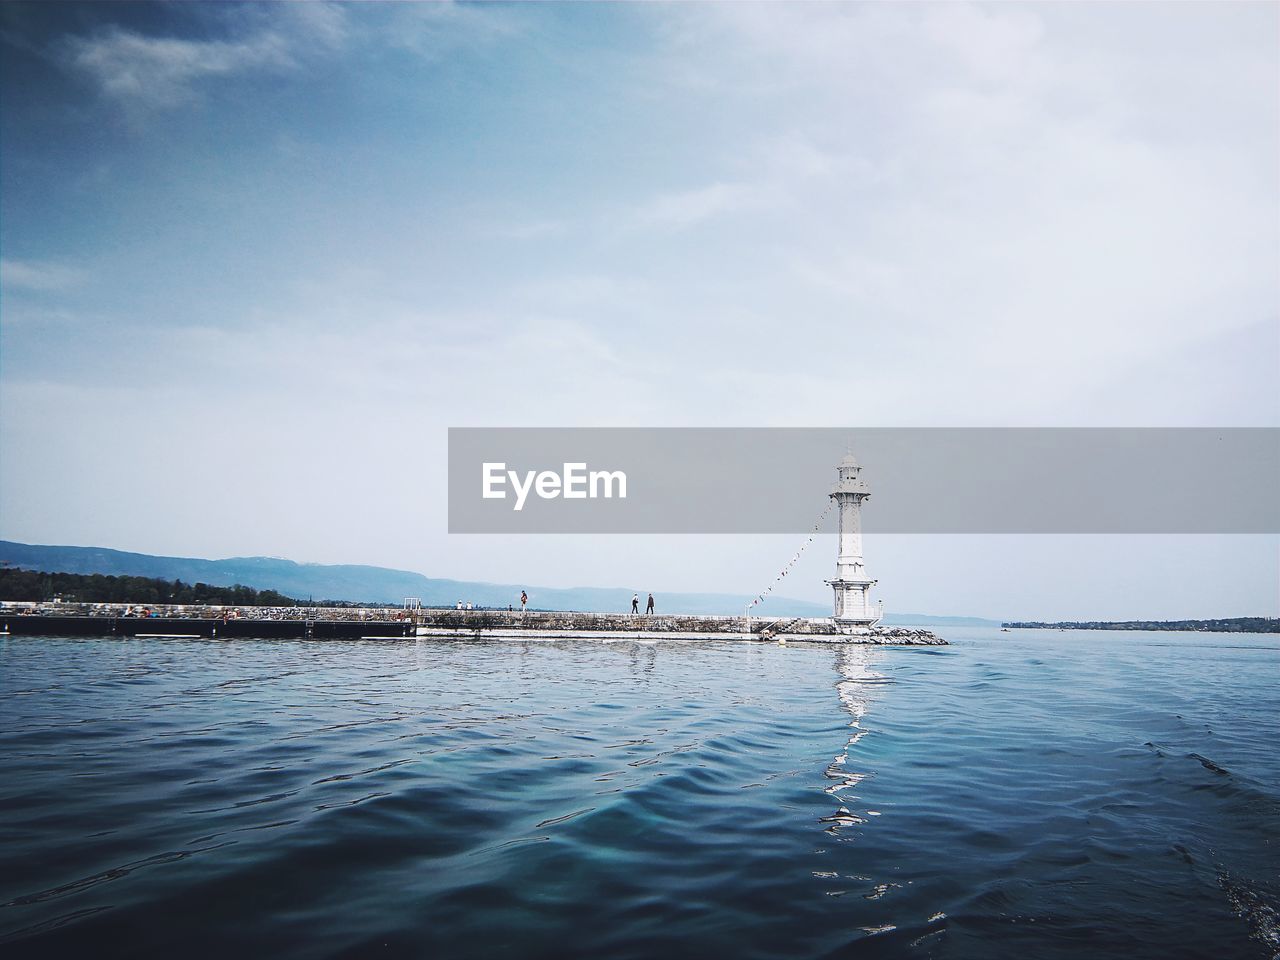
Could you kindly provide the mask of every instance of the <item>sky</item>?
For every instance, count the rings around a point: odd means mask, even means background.
[[[281,555],[300,561],[379,564],[451,578],[548,585],[759,593],[797,548],[789,537],[449,536],[446,527],[446,429],[459,426],[1280,426],[1280,7],[1261,3],[1008,4],[2,4],[0,18],[0,538],[191,556]],[[1044,619],[1280,614],[1280,537],[868,536],[867,563],[891,611]],[[819,540],[788,579],[788,595],[825,601],[835,546]]]

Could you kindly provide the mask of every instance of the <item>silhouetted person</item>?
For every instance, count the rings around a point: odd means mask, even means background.
[[[654,613],[655,603],[652,593],[649,592],[646,610],[646,615],[651,615]]]

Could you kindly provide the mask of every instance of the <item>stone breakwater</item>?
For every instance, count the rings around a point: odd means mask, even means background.
[[[843,633],[832,618],[779,618],[730,616],[658,615],[576,612],[377,608],[292,608],[139,606],[118,604],[30,604],[0,603],[0,634],[161,637],[365,639],[394,639],[418,637],[466,640],[640,639],[645,640],[737,640],[906,645],[943,645],[946,641],[921,628],[875,626],[858,634]]]
[[[424,610],[417,614],[416,632],[418,636],[467,637],[478,639],[551,639],[567,637],[611,639],[730,639],[897,645],[946,645],[946,641],[929,631],[920,628],[876,626],[855,634],[844,633],[832,618],[803,617],[786,618],[680,615],[637,615],[604,613],[536,611],[524,612],[490,611]]]

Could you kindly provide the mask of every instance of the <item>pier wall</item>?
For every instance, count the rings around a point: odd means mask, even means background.
[[[848,641],[857,639],[841,632],[833,618],[801,617],[759,617],[692,615],[641,615],[610,613],[537,611],[522,612],[433,609],[420,611],[419,625],[428,631],[566,633],[583,634],[640,633],[646,635],[690,635],[769,639],[780,636],[791,638],[838,638]],[[928,631],[902,627],[873,627],[863,636],[876,638],[873,642],[903,641],[930,642],[929,638],[938,639]]]
[[[414,630],[411,622],[364,620],[357,621],[241,619],[206,618],[66,616],[34,614],[0,615],[0,631],[15,636],[59,636],[207,638],[226,639],[248,638],[269,639],[359,639],[372,636],[413,638]]]
[[[129,615],[109,604],[72,612],[60,604],[38,610],[31,605],[0,606],[0,632],[15,636],[52,635],[119,637],[313,639],[409,638],[418,637],[465,640],[552,639],[698,639],[781,640],[891,644],[945,644],[930,631],[901,627],[875,627],[854,637],[841,632],[832,618],[772,618],[732,616],[652,615],[579,612],[424,609],[409,611],[392,608],[180,608],[152,609],[147,616]]]

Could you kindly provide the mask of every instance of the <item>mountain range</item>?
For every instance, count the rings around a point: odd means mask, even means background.
[[[405,598],[419,598],[426,606],[452,606],[459,600],[490,608],[517,605],[521,589],[528,590],[531,608],[552,610],[623,611],[629,610],[632,588],[586,587],[558,588],[433,578],[414,572],[367,565],[325,565],[260,556],[217,559],[170,557],[127,552],[101,547],[36,545],[0,540],[0,564],[25,569],[52,572],[151,577],[220,586],[240,585],[273,590],[295,598],[399,605]],[[660,612],[733,615],[741,613],[751,597],[722,593],[681,592],[658,596]],[[758,614],[764,616],[829,616],[829,605],[782,597],[771,597]],[[925,625],[999,625],[999,621],[976,618],[899,614],[887,617],[885,623]]]

